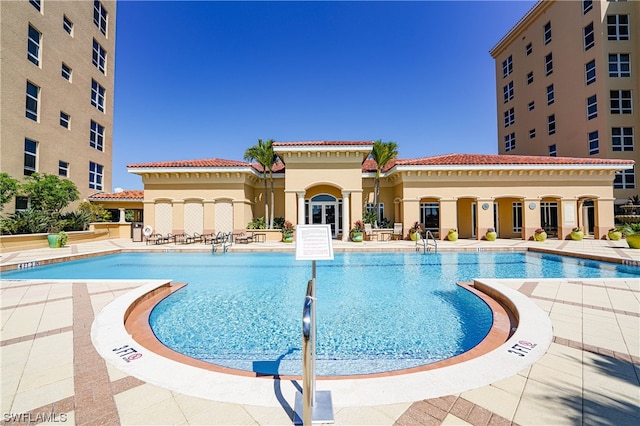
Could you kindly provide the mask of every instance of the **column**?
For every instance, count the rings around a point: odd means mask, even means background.
[[[350,225],[351,224],[350,217],[350,210],[349,201],[350,191],[342,191],[342,200],[343,204],[342,211],[342,241],[349,241]]]
[[[577,227],[577,200],[575,199],[562,198],[559,203],[559,214],[560,218],[558,225],[558,240],[566,239],[574,227]]]
[[[407,235],[410,228],[416,221],[420,222],[420,199],[402,199],[403,206],[402,207],[403,215],[402,219],[403,227],[403,233],[402,240]],[[442,211],[439,216],[442,218]]]
[[[173,228],[171,232],[175,234],[179,234],[184,232],[184,200],[174,200],[172,203],[173,213],[172,211],[173,223]]]
[[[203,200],[203,233],[208,234],[215,232],[215,201],[211,200]]]
[[[305,192],[301,191],[300,192],[296,192],[297,198],[297,210],[298,224],[305,224]]]
[[[609,229],[614,227],[615,220],[614,211],[614,206],[615,198],[598,198],[594,200],[595,217],[594,232],[594,239],[603,239],[607,234]]]
[[[153,228],[155,233],[156,226],[155,219],[155,201],[148,201],[144,200],[143,203],[143,214],[145,222],[145,225],[149,225]]]
[[[451,199],[440,199],[440,210],[439,214],[440,222],[440,239],[446,239],[450,229],[458,229],[457,218],[457,201],[456,197]],[[481,224],[481,216],[479,212],[478,217],[478,223]],[[478,235],[480,235],[480,225],[478,225],[479,230]],[[484,236],[484,232],[482,232],[481,236]]]
[[[540,199],[538,198],[525,198],[523,201],[523,225],[522,236],[524,240],[534,239],[534,234],[536,229],[541,228]]]
[[[476,223],[477,221],[476,240],[482,240],[488,228],[494,228],[494,200],[491,198],[477,198],[477,208],[476,210],[477,214]],[[500,237],[500,232],[497,228],[496,231]]]
[[[119,208],[119,223],[126,223],[125,212],[125,208]]]

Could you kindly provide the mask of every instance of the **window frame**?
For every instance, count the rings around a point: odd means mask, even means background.
[[[609,53],[608,56],[609,73],[609,77],[618,78],[631,77],[631,61],[629,53]],[[626,61],[623,60],[622,56],[626,56]],[[625,63],[627,70],[623,70]],[[616,69],[612,70],[612,65],[614,65]],[[612,62],[612,57],[614,57],[614,62]]]
[[[533,48],[532,43],[530,43],[525,46],[525,55],[528,56],[533,52]]]
[[[63,28],[69,35],[73,37],[74,29],[74,23],[65,15],[63,15]]]
[[[62,62],[61,69],[61,76],[66,80],[70,82],[72,82],[72,77],[73,69],[66,64],[67,63]]]
[[[626,114],[632,114],[633,110],[632,91],[628,90],[621,89],[619,90],[610,90],[610,113],[619,115]],[[614,97],[614,92],[618,96]],[[625,97],[626,93],[628,93],[628,97]],[[615,103],[618,106],[614,106]]]
[[[549,20],[543,27],[543,37],[544,45],[545,45],[549,44],[552,40],[552,36],[551,23]]]
[[[512,233],[522,233],[522,223],[523,219],[522,202],[512,202]]]
[[[503,88],[503,103],[506,103],[514,99],[514,85],[512,80],[511,82],[507,83]]]
[[[585,64],[585,85],[589,85],[595,82],[596,82],[596,63],[594,58],[593,60],[592,60]]]
[[[617,152],[631,152],[635,150],[634,133],[634,127],[614,127],[611,129],[612,147],[612,151]]]
[[[545,73],[547,77],[553,73],[553,59],[552,52],[548,53],[550,54],[545,55]]]
[[[107,90],[102,86],[94,79],[92,79],[91,96],[91,105],[100,111],[104,113],[105,111],[105,106],[106,98],[105,94]]]
[[[534,79],[533,75],[533,71],[530,71],[527,75],[527,85],[529,85],[533,83]]]
[[[583,15],[584,15],[590,11],[593,7],[593,0],[583,0],[582,3],[582,11]]]
[[[599,134],[598,130],[594,130],[596,131],[589,132],[588,135],[588,151],[590,156],[599,154]]]
[[[504,112],[504,126],[505,128],[515,124],[515,109],[516,108],[512,107],[510,108]]]
[[[90,160],[89,169],[89,189],[99,190],[103,190],[104,166],[94,162]]]
[[[528,111],[533,111],[535,108],[535,101],[530,101],[532,102],[529,102],[527,107],[528,109]]]
[[[607,40],[612,41],[625,41],[630,40],[630,34],[629,15],[625,14],[607,15],[606,23],[607,29]],[[625,17],[626,23],[621,22],[621,17]],[[615,18],[615,22],[611,23],[609,18]],[[625,32],[626,31],[626,34],[622,34]],[[624,31],[622,30],[626,28]]]
[[[587,120],[591,120],[595,118],[597,118],[598,114],[597,99],[597,94],[588,97],[586,100],[587,116]]]
[[[94,37],[93,41],[92,60],[93,65],[103,74],[106,75],[107,59],[107,52],[98,41]]]
[[[58,171],[58,176],[66,178],[70,177],[69,176],[69,162],[64,162],[66,161],[59,160]]]
[[[66,129],[70,129],[70,124],[71,116],[63,111],[60,111],[60,126]]]
[[[26,90],[26,95],[25,116],[30,119],[34,121],[39,122],[40,96],[41,88],[33,83],[27,79]],[[30,93],[30,87],[35,88],[36,92],[35,96]],[[35,105],[35,109],[30,107],[30,103]]]
[[[547,105],[552,105],[555,101],[555,96],[554,85],[552,84],[546,87],[547,101]]]
[[[42,4],[41,0],[29,0],[29,2],[38,12],[42,13]]]
[[[632,169],[622,170],[615,173],[613,188],[616,189],[635,189],[636,185],[635,184],[635,165]]]
[[[534,128],[529,130],[529,139],[534,139],[536,136],[536,129]]]
[[[552,144],[548,146],[548,156],[555,157],[557,156],[557,144]]]
[[[41,66],[42,40],[42,33],[32,25],[30,22],[28,26],[27,43],[27,59],[35,65],[39,67]],[[37,35],[37,40],[32,37]],[[36,52],[32,52],[33,49]]]
[[[102,152],[104,151],[105,131],[105,127],[99,123],[91,119],[90,124],[90,136],[89,143],[90,147]]]
[[[102,3],[98,0],[94,0],[94,16],[93,21],[96,26],[105,37],[107,33],[108,23],[108,12]]]
[[[548,135],[554,135],[556,132],[556,123],[555,114],[549,114],[551,115],[547,116],[548,131]]]
[[[512,133],[505,135],[504,139],[505,143],[505,152],[509,152],[515,150],[516,146],[515,132],[512,132]]]
[[[25,138],[24,143],[23,176],[30,176],[37,172],[38,160],[38,142],[28,138]],[[33,145],[33,150],[30,150],[30,145]],[[32,158],[33,165],[31,165],[31,161],[28,160]]]
[[[595,46],[595,35],[593,22],[591,22],[591,23],[584,27],[583,30],[583,41],[584,41],[583,45],[584,51],[586,51]]]

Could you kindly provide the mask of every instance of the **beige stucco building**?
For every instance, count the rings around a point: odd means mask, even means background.
[[[24,0],[26,1],[0,1],[0,40],[1,44],[0,67],[0,170],[19,180],[35,172],[56,175],[73,180],[84,199],[94,192],[111,191],[116,9],[116,0],[74,1]],[[4,213],[27,208],[27,200],[18,196],[15,205],[6,205]]]
[[[423,158],[394,160],[383,169],[381,178],[380,209],[390,223],[403,223],[403,237],[414,222],[420,222],[440,239],[445,238],[449,228],[457,228],[461,238],[482,239],[488,228],[495,227],[500,237],[530,239],[537,228],[543,227],[552,235],[565,238],[574,227],[580,227],[596,238],[602,238],[614,224],[612,183],[616,173],[633,167],[633,161],[595,158],[569,158],[559,157],[452,154]],[[144,223],[159,233],[227,232],[245,228],[254,218],[264,216],[264,184],[261,166],[254,163],[219,159],[128,164],[128,171],[141,176],[144,187]],[[367,209],[373,209],[373,192],[376,163],[368,157],[374,142],[366,141],[320,141],[316,142],[276,142],[273,146],[282,161],[275,166],[274,181],[275,194],[274,213],[294,223],[329,223],[335,238],[347,239],[351,227]],[[108,196],[114,204],[118,196]]]
[[[640,1],[549,1],[545,0],[537,3],[496,45],[490,52],[495,61],[498,138],[498,152],[502,154],[582,157],[589,158],[629,159],[640,162],[640,151],[634,146],[638,137],[640,118]],[[617,204],[625,203],[628,197],[638,195],[636,169],[618,171],[613,185]]]

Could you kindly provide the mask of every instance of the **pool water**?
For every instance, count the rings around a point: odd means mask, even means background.
[[[483,301],[454,283],[475,278],[640,277],[640,268],[543,254],[513,252],[445,253],[422,255],[411,253],[338,253],[333,261],[319,261],[317,268],[317,374],[322,375],[354,375],[397,370],[428,364],[460,354],[477,345],[486,335],[492,324],[492,313]],[[222,255],[179,253],[133,253],[100,257],[5,273],[3,279],[59,278],[63,279],[154,278],[188,282],[188,286],[162,301],[152,312],[150,324],[158,339],[170,348],[187,355],[223,366],[265,374],[301,374],[301,315],[307,281],[311,276],[311,262],[296,262],[292,253],[230,253]]]

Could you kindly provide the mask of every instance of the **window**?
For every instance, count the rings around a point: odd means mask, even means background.
[[[102,190],[103,188],[103,166],[93,162],[90,162],[89,173],[89,189]]]
[[[552,135],[555,134],[556,130],[556,127],[555,114],[551,114],[553,115],[548,116],[548,135]]]
[[[527,75],[527,84],[529,84],[533,83],[534,79],[533,81],[533,72],[529,72]]]
[[[73,23],[65,14],[63,17],[63,28],[69,35],[73,36]]]
[[[584,51],[588,50],[595,45],[595,39],[593,22],[592,22],[586,26],[583,30],[584,36]]]
[[[615,53],[617,54],[609,54],[609,77],[630,77],[630,54]]]
[[[105,35],[107,30],[107,16],[108,14],[106,10],[103,6],[100,1],[94,0],[94,23],[99,30]]]
[[[595,155],[599,153],[599,142],[598,131],[588,132],[589,155]]]
[[[513,81],[503,87],[503,95],[504,103],[508,102],[514,98],[514,90]]]
[[[548,150],[549,156],[556,157],[557,155],[557,151],[556,144],[553,144],[548,146]]]
[[[582,4],[583,14],[585,14],[590,11],[593,7],[593,1],[591,0],[583,0]]]
[[[439,218],[439,203],[435,202],[425,202],[420,204],[420,220],[424,225],[427,230],[435,231],[439,230],[440,223]]]
[[[58,175],[61,177],[68,177],[69,175],[69,163],[60,160],[59,163],[58,171]]]
[[[633,128],[629,127],[619,127],[615,128],[612,128],[612,151],[634,151],[634,139]]]
[[[536,132],[535,127],[534,129],[530,129],[529,132],[529,139],[532,139],[536,137]]]
[[[552,41],[551,29],[551,24],[552,23],[548,22],[544,25],[544,43],[545,45]]]
[[[26,87],[26,117],[34,121],[38,121],[38,114],[39,98],[40,88],[27,80]]]
[[[41,0],[29,0],[29,2],[36,10],[41,11]]]
[[[103,151],[104,137],[104,127],[97,123],[92,120],[90,127],[90,146],[100,151]]]
[[[634,169],[620,171],[615,173],[614,184],[614,189],[631,189],[635,188],[635,174]]]
[[[106,70],[105,66],[106,62],[106,52],[100,44],[94,39],[93,42],[93,65],[101,72],[106,75]]]
[[[16,196],[15,199],[15,210],[16,212],[21,211],[25,211],[29,209],[29,202],[28,197],[20,196]]]
[[[28,49],[27,56],[28,60],[38,66],[40,65],[40,51],[41,33],[29,24],[28,33]]]
[[[587,98],[587,119],[589,120],[593,119],[597,117],[597,97],[598,96],[594,95]]]
[[[60,111],[60,126],[65,127],[63,128],[69,129],[70,127],[70,115],[62,111]]]
[[[72,74],[72,69],[64,63],[62,63],[61,69],[61,73],[62,77],[71,82]]]
[[[590,85],[596,81],[596,67],[595,60],[592,60],[585,65],[585,75],[586,85]]]
[[[29,176],[36,172],[37,158],[37,142],[26,138],[25,139],[24,162],[23,173],[25,176]]]
[[[509,127],[509,126],[514,124],[515,122],[515,117],[514,108],[510,108],[510,109],[504,112],[504,127]]]
[[[552,53],[549,53],[549,54],[545,56],[545,71],[547,76],[553,73],[553,62]]]
[[[527,45],[525,49],[526,56],[529,56],[532,52],[532,43],[531,43],[527,44]]]
[[[512,225],[514,233],[522,232],[522,202],[512,202]]]
[[[631,90],[610,90],[610,105],[612,114],[632,114],[632,107]]]
[[[505,136],[505,151],[508,152],[515,149],[515,133],[512,133]]]
[[[607,28],[608,40],[629,40],[629,15],[607,15]]]
[[[502,64],[503,70],[503,78],[507,77],[508,75],[512,73],[513,69],[512,58],[511,54]]]
[[[105,93],[105,89],[98,83],[94,80],[92,80],[91,104],[91,105],[95,107],[100,111],[104,113]]]
[[[555,101],[554,89],[554,85],[552,84],[548,86],[547,86],[546,90],[547,96],[547,105],[550,105],[554,103]]]
[[[379,203],[378,206],[378,217],[383,218],[384,218],[384,203]],[[366,206],[366,212],[375,212],[374,204],[372,203],[367,203]]]
[[[535,102],[533,101],[528,104],[528,111],[531,111],[535,109]]]

